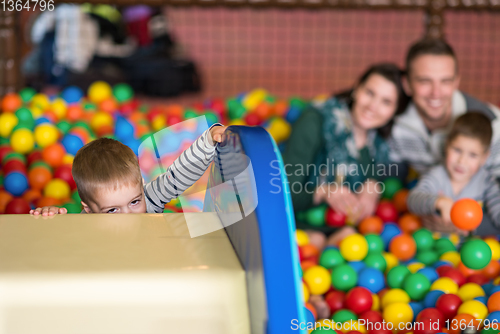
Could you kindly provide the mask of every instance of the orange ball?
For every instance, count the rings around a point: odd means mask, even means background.
[[[48,182],[52,179],[52,175],[50,171],[46,168],[42,167],[36,167],[29,170],[28,175],[28,180],[29,184],[32,189],[41,190],[43,189]]]
[[[63,164],[63,160],[64,156],[66,153],[65,149],[63,145],[58,143],[56,143],[45,147],[42,151],[42,157],[49,166],[53,167],[57,167]]]
[[[70,105],[69,107],[68,105],[66,117],[68,121],[73,122],[75,122],[83,118],[83,113],[84,113],[80,105]]]
[[[76,127],[72,129],[71,129],[70,133],[75,135],[79,137],[85,145],[86,142],[87,143],[88,143],[90,135],[86,129],[80,127]]]
[[[118,105],[114,98],[109,98],[104,100],[99,103],[99,109],[103,111],[105,111],[111,113],[117,110],[118,109]]]
[[[41,191],[37,189],[32,189],[34,188],[27,190],[22,196],[22,198],[28,202],[29,204],[33,204],[37,202],[42,196]]]
[[[478,227],[481,223],[483,216],[483,212],[481,207],[478,202],[472,199],[468,198],[464,198],[459,200],[455,202],[452,208],[450,213],[451,219],[454,225],[463,230],[469,231],[473,230]]]
[[[305,302],[305,307],[310,310],[313,315],[313,316],[316,321],[317,317],[317,312],[315,308],[311,303],[307,302],[306,304]]]
[[[316,262],[308,260],[305,260],[301,262],[301,267],[303,272],[304,272],[308,269],[312,267],[317,265]]]
[[[13,197],[11,194],[4,190],[0,190],[0,213],[4,213],[5,211],[6,206],[10,201]]]
[[[379,234],[382,232],[383,228],[383,222],[381,218],[377,216],[371,216],[373,217],[368,217],[362,220],[358,226],[358,229],[360,233],[364,235],[373,233],[374,234]]]
[[[6,112],[14,112],[22,106],[22,101],[20,97],[16,94],[14,93],[10,93],[6,95],[5,95],[2,101],[1,107],[1,111]]]
[[[450,323],[449,334],[459,334],[461,333],[464,326],[468,326],[470,324],[474,324],[475,322],[475,326],[479,325],[479,323],[472,315],[463,313],[464,314],[460,314],[456,315]]]
[[[402,189],[398,191],[397,191],[395,195],[393,197],[393,203],[396,208],[398,212],[402,213],[407,211],[408,210],[407,205],[407,200],[409,192],[409,190],[407,189]]]
[[[319,255],[319,250],[314,245],[310,244],[307,244],[300,247],[300,252],[302,256],[302,259],[306,260],[311,259],[317,259],[317,258]]]
[[[390,243],[389,247],[389,251],[395,255],[399,260],[405,261],[411,259],[415,255],[416,251],[416,245],[415,241],[412,236],[406,234],[402,234],[393,238]]]
[[[133,124],[137,124],[140,120],[144,120],[146,119],[143,113],[136,111],[137,112],[133,112],[129,117],[129,119]]]
[[[467,267],[460,261],[458,267],[459,271],[466,277],[476,274],[480,274],[481,272],[481,270],[477,270],[471,269]]]
[[[253,113],[257,114],[258,115],[260,119],[265,120],[269,118],[272,114],[272,108],[266,102],[262,102],[254,109]]]
[[[500,311],[500,292],[494,292],[489,298],[487,304],[488,309],[490,313],[496,311]]]
[[[411,234],[415,232],[417,230],[421,228],[421,225],[420,218],[414,214],[406,213],[399,220],[399,225],[401,229],[404,233]]]
[[[482,270],[483,275],[491,279],[498,277],[500,274],[500,264],[497,260],[493,260],[493,258],[488,265],[484,268]]]
[[[42,197],[36,204],[37,207],[52,206],[58,206],[62,204],[63,203],[59,200],[54,198],[48,197]]]
[[[178,116],[182,118],[184,113],[184,109],[179,105],[171,105],[166,108],[166,112],[167,116]]]
[[[274,106],[274,114],[277,116],[284,117],[286,114],[288,110],[288,103],[285,101],[277,101]]]

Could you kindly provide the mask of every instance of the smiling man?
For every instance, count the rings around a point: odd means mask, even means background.
[[[432,167],[441,162],[444,157],[444,145],[446,136],[454,120],[467,111],[479,111],[485,114],[492,121],[493,135],[490,156],[485,167],[498,179],[500,176],[500,110],[494,106],[480,101],[458,90],[460,79],[457,58],[452,48],[445,41],[425,39],[417,42],[410,48],[406,60],[407,75],[403,82],[407,94],[411,96],[412,100],[403,114],[396,118],[392,132],[391,147],[392,158],[396,161],[408,163],[411,167],[421,174],[426,172]]]

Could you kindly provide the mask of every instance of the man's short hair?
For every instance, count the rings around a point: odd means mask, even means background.
[[[448,136],[447,141],[447,146],[460,135],[479,140],[485,149],[488,150],[490,146],[492,138],[492,126],[489,118],[481,112],[477,111],[468,111],[456,119]]]
[[[112,189],[116,190],[125,185],[133,185],[142,183],[142,177],[137,157],[133,151],[127,146],[114,139],[106,138],[101,138],[93,141],[82,147],[77,153],[73,161],[72,172],[81,200],[87,204],[91,201],[95,203],[95,195],[99,190],[108,189]]]
[[[454,51],[452,47],[447,43],[443,40],[439,39],[423,39],[418,41],[410,47],[406,59],[406,71],[409,76],[411,69],[411,65],[416,58],[423,55],[440,55],[449,56],[453,58],[455,62],[456,71],[458,74],[458,65],[456,56]]]

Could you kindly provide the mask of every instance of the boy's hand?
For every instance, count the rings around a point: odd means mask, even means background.
[[[451,213],[451,209],[454,203],[454,202],[451,198],[447,197],[439,197],[436,201],[435,205],[436,209],[440,211],[440,214],[443,221],[445,225],[451,225],[452,223],[450,213]]]
[[[211,136],[214,144],[215,144],[215,142],[221,143],[223,141],[223,137],[222,136],[225,131],[228,128],[225,126],[214,126],[210,131]]]
[[[45,207],[40,207],[34,210],[30,210],[30,214],[32,215],[51,216],[57,214],[64,214],[68,213],[66,208],[61,208],[54,206],[47,206]]]

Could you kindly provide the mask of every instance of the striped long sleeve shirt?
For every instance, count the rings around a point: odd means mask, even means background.
[[[433,168],[421,178],[416,186],[411,191],[409,195],[407,204],[410,212],[419,215],[428,215],[435,214],[435,203],[439,196],[449,197],[454,201],[464,198],[471,198],[481,203],[495,226],[500,227],[500,187],[491,174],[483,167],[477,172],[459,194],[454,194],[451,182],[444,166],[440,165]]]

